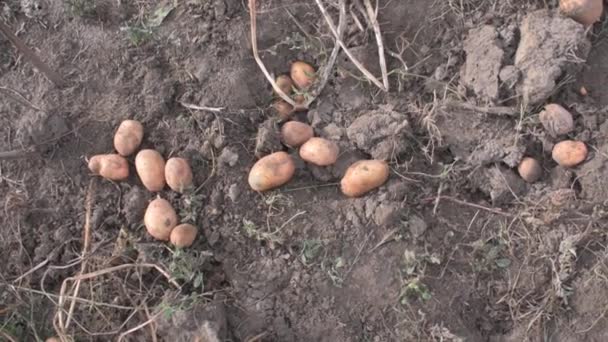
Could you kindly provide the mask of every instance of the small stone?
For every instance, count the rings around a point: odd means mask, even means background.
[[[239,186],[235,183],[230,186],[228,191],[228,195],[231,200],[236,203],[238,198],[240,194],[240,190]]]
[[[418,216],[414,215],[409,218],[408,222],[408,226],[409,230],[414,238],[418,238],[422,236],[426,231],[428,227],[427,223],[421,218]]]
[[[398,203],[382,203],[376,207],[374,214],[374,222],[379,226],[392,226],[397,223],[397,221],[399,218],[400,207]]]
[[[220,165],[228,165],[232,167],[236,166],[237,163],[239,159],[239,155],[238,154],[233,148],[228,147],[223,149],[218,159]]]

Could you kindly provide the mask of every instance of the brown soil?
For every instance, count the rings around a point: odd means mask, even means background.
[[[0,158],[0,281],[0,340],[39,341],[58,334],[76,341],[606,341],[607,303],[606,224],[608,143],[605,24],[600,22],[587,32],[576,22],[559,16],[552,2],[540,1],[380,1],[378,15],[386,47],[391,91],[385,94],[366,80],[342,51],[327,85],[308,111],[296,114],[296,119],[312,124],[316,135],[336,141],[342,152],[336,164],[325,168],[308,165],[277,139],[280,122],[271,108],[272,90],[252,57],[247,3],[240,0],[205,0],[173,1],[11,0],[0,2],[0,18],[69,84],[65,89],[55,86],[0,34],[0,151],[16,151],[16,158]],[[200,234],[192,247],[182,251],[151,239],[142,224],[143,210],[154,195],[143,187],[129,158],[132,174],[127,181],[114,183],[89,175],[85,158],[113,151],[112,136],[119,123],[126,118],[140,120],[146,129],[142,148],[156,148],[164,157],[179,156],[191,161],[196,191],[181,195],[167,189],[157,194],[173,203],[182,221],[197,225]],[[304,60],[318,67],[325,65],[335,42],[314,1],[258,0],[258,43],[263,60],[272,74],[288,73],[291,61]],[[560,140],[545,133],[537,117],[543,103],[558,102],[574,114],[575,129],[568,137],[586,142],[591,153],[583,165],[566,171],[551,160],[551,147]],[[296,160],[296,175],[287,185],[262,195],[249,189],[246,174],[258,157],[277,150],[287,150]],[[337,181],[354,161],[372,157],[390,161],[390,181],[361,198],[350,199],[341,194]],[[376,75],[380,75],[375,35],[354,1],[350,3],[344,41],[355,56]],[[537,157],[544,170],[540,181],[529,185],[519,178],[516,167],[523,156]],[[69,277],[101,271],[81,282],[73,312],[69,300],[75,290]],[[83,256],[85,225],[90,229],[90,245]],[[210,111],[186,108],[183,104],[222,108]],[[55,318],[72,320],[65,330]],[[337,23],[337,6],[328,8]],[[170,14],[154,22],[167,7]]]

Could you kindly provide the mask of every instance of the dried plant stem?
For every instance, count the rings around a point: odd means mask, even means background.
[[[329,15],[326,9],[321,0],[315,0],[332,33],[342,49],[355,66],[375,85],[383,91],[387,92],[387,88],[370,72],[360,63],[348,49],[345,44],[340,37],[332,19]]]
[[[367,18],[373,28],[375,35],[378,48],[379,62],[381,70],[383,84],[387,92],[389,89],[388,74],[384,49],[383,39],[379,23],[377,19],[377,13],[378,15],[377,6],[374,11],[370,0],[363,0],[367,13]]]

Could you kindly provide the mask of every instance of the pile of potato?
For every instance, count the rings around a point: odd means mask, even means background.
[[[570,112],[558,104],[548,104],[539,115],[540,122],[547,133],[552,137],[556,139],[571,133],[574,129],[574,122]],[[587,146],[583,142],[571,140],[562,140],[554,145],[552,152],[552,159],[561,166],[568,168],[577,166],[587,158],[588,152]],[[542,170],[539,162],[533,158],[529,157],[523,158],[518,167],[518,171],[521,177],[527,182],[532,183],[538,180],[542,175]]]
[[[286,121],[281,128],[281,141],[289,148],[299,148],[299,156],[303,161],[319,166],[330,166],[336,162],[340,153],[340,148],[335,142],[319,137],[314,137],[313,127],[305,123],[296,121]],[[295,172],[295,162],[288,153],[282,151],[270,154],[258,160],[251,168],[248,179],[249,185],[253,190],[262,192],[276,188],[288,182],[293,176]],[[361,160],[350,166],[341,181],[341,190],[348,197],[358,197],[380,186],[386,182],[389,176],[389,167],[385,160]],[[305,93],[315,81],[315,71],[313,67],[304,62],[299,61],[292,64],[290,76],[282,75],[277,78],[276,82],[283,92],[291,96],[295,93],[294,100],[298,103],[305,101]],[[295,109],[283,100],[278,100],[273,105],[282,120],[289,120]]]
[[[175,192],[184,193],[193,188],[193,177],[190,165],[186,159],[174,157],[166,161],[158,151],[151,149],[143,149],[138,152],[134,161],[137,174],[145,188],[152,192],[159,192],[167,185]],[[109,154],[95,155],[89,159],[88,166],[92,173],[114,181],[126,180],[129,176],[129,164],[126,157],[131,156],[141,145],[144,134],[143,124],[134,120],[125,120],[119,126],[114,137],[114,148],[118,154]],[[187,223],[178,225],[177,213],[168,201],[158,197],[148,204],[144,217],[144,223],[149,234],[157,240],[169,241],[177,247],[182,248],[191,246],[197,236],[197,228]]]

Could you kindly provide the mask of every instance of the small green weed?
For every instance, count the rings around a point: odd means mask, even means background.
[[[176,249],[173,253],[171,263],[170,261],[169,270],[173,278],[186,284],[191,285],[193,289],[203,292],[204,290],[204,275],[201,269],[204,264],[212,254],[210,252],[202,251],[202,252],[190,250],[186,251],[181,249]]]

